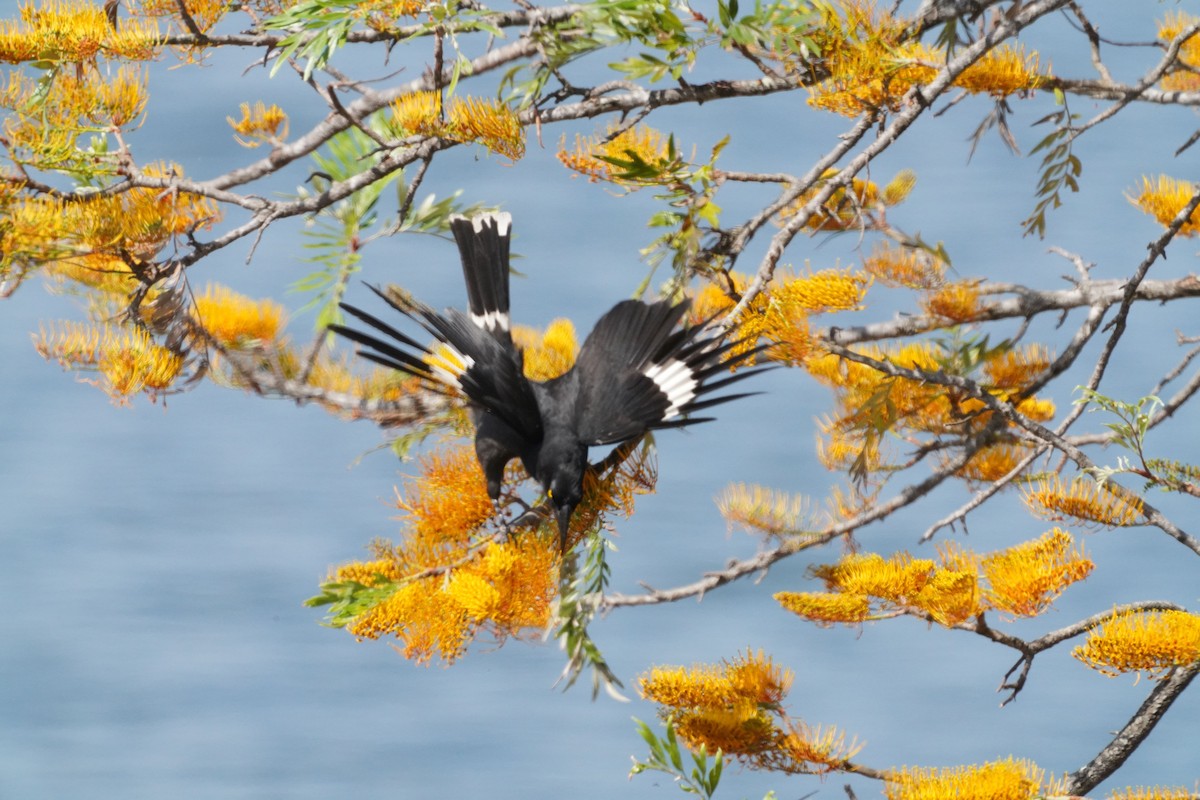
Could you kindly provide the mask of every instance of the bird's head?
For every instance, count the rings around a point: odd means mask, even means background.
[[[560,481],[552,482],[546,491],[555,512],[560,535],[560,547],[565,550],[570,521],[574,511],[582,497],[581,483],[573,482],[565,478]]]
[[[565,549],[570,521],[573,513],[582,498],[587,448],[574,443],[571,447],[543,447],[538,463],[539,479],[554,510],[560,534],[560,546]]]

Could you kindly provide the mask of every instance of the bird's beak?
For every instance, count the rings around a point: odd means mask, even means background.
[[[560,547],[561,551],[565,552],[570,522],[574,507],[570,505],[565,505],[556,507],[556,514],[560,535]]]

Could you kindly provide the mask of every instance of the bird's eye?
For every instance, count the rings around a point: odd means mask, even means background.
[[[553,499],[553,493],[552,489],[547,489],[547,494],[548,498]]]

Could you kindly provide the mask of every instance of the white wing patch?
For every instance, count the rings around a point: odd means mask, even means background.
[[[667,397],[669,405],[663,417],[664,422],[680,415],[682,408],[695,398],[698,383],[691,368],[684,361],[672,359],[660,364],[654,364],[644,370],[643,374],[652,380]]]

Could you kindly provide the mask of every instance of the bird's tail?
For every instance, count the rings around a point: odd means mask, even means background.
[[[460,252],[471,317],[475,324],[494,335],[507,337],[509,329],[509,266],[511,215],[505,212],[479,214],[470,218],[459,215],[451,216],[449,223]]]

